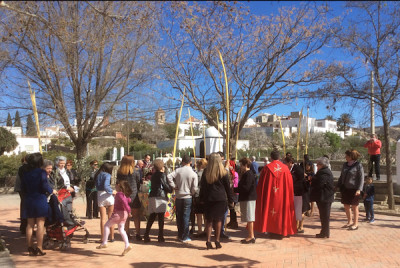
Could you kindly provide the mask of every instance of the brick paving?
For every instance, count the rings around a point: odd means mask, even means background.
[[[120,256],[124,246],[116,230],[116,242],[108,244],[108,248],[97,251],[95,241],[100,239],[98,219],[86,220],[86,226],[91,234],[88,245],[82,243],[83,232],[77,232],[72,241],[72,248],[66,252],[55,249],[46,251],[48,255],[41,257],[28,257],[26,250],[25,237],[20,236],[18,229],[19,201],[19,195],[0,195],[0,233],[6,242],[11,254],[11,258],[16,267],[80,267],[107,267],[111,268],[134,267],[236,267],[400,267],[400,217],[396,216],[376,215],[376,222],[372,224],[361,222],[357,231],[349,231],[340,228],[345,222],[345,216],[340,203],[334,203],[331,215],[331,239],[317,239],[314,234],[319,233],[320,224],[318,217],[318,211],[311,217],[306,218],[304,234],[298,234],[280,241],[267,239],[264,234],[256,233],[256,244],[243,245],[239,242],[247,235],[243,224],[239,224],[239,230],[227,230],[232,239],[226,241],[222,240],[222,249],[216,250],[205,250],[205,240],[195,240],[186,244],[181,243],[176,240],[177,231],[175,222],[167,221],[165,234],[166,242],[162,244],[157,243],[157,235],[158,225],[155,221],[151,235],[152,241],[148,244],[136,241],[132,243],[133,249],[125,257]],[[73,203],[78,215],[84,215],[85,207],[83,197],[77,197]],[[146,222],[142,221],[142,233]],[[361,212],[361,218],[365,215]]]

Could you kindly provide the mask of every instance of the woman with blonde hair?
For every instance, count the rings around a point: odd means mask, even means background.
[[[207,249],[213,249],[212,245],[210,241],[212,228],[213,224],[215,231],[215,245],[217,249],[222,247],[220,243],[220,236],[222,221],[227,210],[227,199],[230,206],[233,206],[233,198],[229,180],[229,174],[223,165],[221,157],[218,153],[211,153],[207,166],[202,175],[200,194],[200,199],[204,204],[204,208],[206,223],[207,241],[206,245]]]
[[[360,194],[361,190],[362,192],[364,181],[364,172],[363,167],[361,163],[356,160],[362,155],[357,151],[352,149],[345,152],[346,161],[343,165],[340,177],[339,178],[337,186],[340,190],[341,194],[341,203],[344,204],[344,207],[347,219],[347,224],[341,228],[348,228],[348,230],[358,230],[359,207],[358,209]],[[352,208],[354,219],[353,224],[351,221],[351,214],[350,207]]]
[[[140,215],[139,215],[141,204],[138,195],[138,191],[140,184],[140,175],[139,171],[135,167],[135,161],[133,155],[126,155],[121,159],[121,164],[117,172],[117,183],[124,180],[127,181],[133,193],[130,196],[131,201],[129,205],[130,205],[131,209],[136,232],[136,239],[141,241],[140,230]],[[125,229],[127,234],[129,238],[131,237],[129,233],[130,223],[129,216],[125,224]]]

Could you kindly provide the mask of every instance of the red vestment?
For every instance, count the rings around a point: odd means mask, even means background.
[[[291,174],[287,166],[278,160],[275,160],[264,167],[261,173],[257,188],[257,194],[255,218],[254,229],[259,232],[266,232],[283,235],[284,236],[296,234],[297,230],[294,205],[294,199],[293,182]]]

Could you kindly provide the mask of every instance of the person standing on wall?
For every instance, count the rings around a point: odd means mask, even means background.
[[[375,165],[375,169],[376,177],[377,180],[380,180],[380,150],[382,146],[382,145],[381,141],[377,138],[376,134],[371,134],[370,139],[364,145],[365,148],[368,148],[368,154],[370,155],[369,168],[369,172],[368,177],[372,177],[373,170],[373,166]]]

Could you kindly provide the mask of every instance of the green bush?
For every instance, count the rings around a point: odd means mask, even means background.
[[[25,157],[25,153],[20,155],[16,155],[8,156],[2,155],[4,156],[0,156],[0,178],[4,178],[10,176],[16,176],[18,169],[21,165],[21,160],[24,155]]]
[[[327,132],[326,131],[325,136],[328,138],[330,147],[334,150],[338,150],[341,146],[341,137],[335,133]]]
[[[23,153],[19,155],[4,156],[0,156],[0,178],[3,178],[9,176],[14,176],[17,174],[18,170],[21,165],[21,160],[26,154],[27,153]],[[43,158],[49,160],[54,161],[57,156],[64,156],[68,159],[74,160],[75,162],[75,154],[56,151],[52,151],[48,152],[43,152]]]

